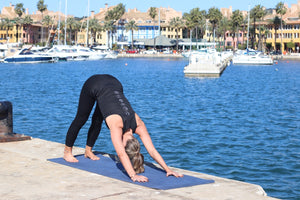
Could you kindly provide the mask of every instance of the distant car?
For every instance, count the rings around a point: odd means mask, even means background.
[[[156,50],[152,49],[144,51],[144,54],[156,54],[158,52]]]
[[[126,53],[129,54],[137,54],[138,52],[138,50],[130,49],[132,50],[127,50]]]

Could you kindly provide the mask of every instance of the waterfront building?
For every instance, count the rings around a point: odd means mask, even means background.
[[[112,9],[116,6],[109,6],[106,4],[104,8],[100,8],[99,12],[91,11],[89,17],[81,20],[81,28],[77,30],[67,32],[67,41],[72,44],[98,44],[112,47],[113,44],[121,48],[128,47],[133,43],[137,46],[144,45],[139,41],[155,38],[159,36],[164,36],[171,40],[175,40],[178,32],[180,48],[186,49],[190,46],[198,45],[198,47],[208,44],[213,41],[213,34],[211,30],[209,20],[206,20],[205,32],[202,37],[197,42],[195,39],[189,40],[188,30],[182,28],[178,31],[170,27],[169,23],[172,18],[177,17],[182,18],[182,13],[171,8],[157,8],[157,14],[154,19],[150,18],[149,11],[143,12],[136,9],[128,9],[121,18],[121,19],[114,23],[114,29],[111,34],[105,30],[87,34],[86,29],[82,24],[88,20],[97,19],[103,28],[105,21],[105,16],[108,10]],[[47,41],[54,42],[63,41],[64,32],[62,28],[59,30],[59,21],[63,24],[66,16],[63,13],[46,10],[43,14],[38,11],[29,15],[27,8],[21,17],[30,16],[33,20],[33,24],[16,24],[14,20],[18,17],[14,10],[14,5],[11,4],[7,7],[3,7],[0,14],[0,20],[7,18],[13,22],[11,26],[7,28],[0,25],[0,42],[21,43],[25,43],[36,44]],[[280,18],[281,16],[277,14],[274,8],[267,9],[267,14],[262,21],[257,20],[256,25],[255,49],[259,40],[259,25],[264,28],[261,32],[261,38],[264,48],[271,50],[277,50],[293,52],[299,52],[300,44],[300,20],[299,16],[300,10],[300,0],[290,6],[284,4],[287,10],[286,14],[282,16],[284,23],[282,29],[274,25],[273,21],[276,16]],[[247,42],[247,23],[243,22],[238,33],[227,31],[224,37],[216,33],[215,41],[219,44],[213,44],[218,47],[226,46],[224,47],[235,49]],[[139,29],[133,31],[133,42],[130,31],[125,30],[125,25],[133,19]],[[229,8],[221,8],[220,10],[224,17],[230,19],[233,12],[231,5]],[[53,21],[53,24],[41,26],[42,17],[49,15]],[[249,11],[241,11],[245,21]],[[250,21],[250,26],[254,25]],[[62,38],[57,38],[59,34]],[[280,47],[281,41],[283,45]],[[69,15],[68,18],[73,17]]]
[[[34,21],[30,24],[15,23],[17,22],[15,21],[18,16],[15,12],[14,7],[15,6],[10,3],[9,7],[3,7],[1,11],[0,17],[0,21],[6,19],[6,18],[10,20],[11,24],[8,28],[0,25],[0,42],[5,43],[7,42],[12,43],[17,43],[21,44],[24,43],[35,44],[43,42],[46,43],[47,41],[52,42],[55,38],[55,36],[57,40],[57,28],[59,17],[62,21],[65,19],[65,15],[60,12],[55,12],[47,10],[42,14],[40,11],[36,11],[36,13],[29,14],[27,7],[24,14],[20,17],[23,18],[26,16],[30,16],[30,18]],[[54,23],[48,25],[44,25],[42,30],[42,17],[48,16],[46,15],[50,16]],[[73,36],[74,38],[74,33]]]
[[[300,0],[298,0],[296,4],[291,4],[291,7],[288,7],[288,4],[284,4],[287,10],[286,14],[282,16],[283,20],[282,35],[280,26],[275,26],[273,22],[276,16],[280,18],[281,16],[277,14],[275,8],[266,9],[267,14],[262,21],[257,20],[256,23],[256,31],[255,29],[256,36],[254,41],[256,44],[254,49],[258,49],[259,37],[261,33],[261,38],[263,49],[265,48],[270,51],[275,50],[279,50],[282,52],[299,52],[300,42],[300,20],[299,16],[300,10]],[[236,49],[238,44],[245,44],[247,41],[247,23],[244,22],[241,26],[238,37],[234,34],[234,41],[233,38],[233,33],[227,30],[225,37],[225,45],[234,49]],[[223,15],[229,19],[232,14],[232,8],[231,6],[228,8],[221,8],[220,10]],[[248,11],[241,11],[245,22],[248,14]],[[211,39],[212,35],[208,30],[206,33],[207,40]],[[250,29],[253,24],[254,23],[250,22]],[[283,44],[280,49],[281,39]],[[259,25],[261,25],[261,31],[259,31]],[[251,42],[249,37],[249,39],[249,45]],[[276,46],[275,43],[275,37],[276,39]],[[274,3],[274,7],[277,5]],[[218,41],[222,42],[222,39]]]
[[[273,22],[275,16],[281,17],[280,15],[276,14],[276,10],[275,9],[271,9],[263,22],[261,24],[265,25],[266,29],[265,34],[265,42],[274,49],[281,50],[279,51],[286,52],[295,52],[299,53],[300,39],[300,19],[299,15],[300,11],[300,0],[298,0],[296,4],[291,4],[291,7],[288,7],[288,4],[284,4],[287,10],[286,14],[282,16],[283,22],[282,33],[281,35],[281,30],[280,26],[276,27]],[[283,44],[281,47],[281,39]],[[276,46],[275,43],[275,37],[276,39]]]
[[[176,39],[176,30],[175,30],[169,26],[169,23],[172,18],[177,17],[182,18],[182,13],[175,10],[171,8],[164,8],[160,7],[162,8],[157,8],[157,13],[156,18],[152,19],[149,14],[149,10],[145,12],[141,12],[135,8],[133,9],[128,9],[120,19],[119,21],[115,23],[115,29],[111,37],[106,29],[96,33],[96,37],[92,41],[89,37],[89,45],[94,42],[101,45],[107,45],[111,48],[113,44],[117,44],[120,48],[124,48],[126,46],[130,46],[132,42],[135,44],[133,45],[144,45],[137,40],[144,39],[151,39],[157,37],[161,35],[171,39]],[[92,11],[89,20],[93,19],[97,19],[99,23],[103,26],[105,21],[105,16],[107,12],[115,7],[115,6],[108,7],[106,3],[105,8],[100,8],[99,14]],[[132,20],[137,24],[138,29],[133,31],[133,41],[131,35],[131,31],[125,29],[125,25]],[[78,43],[86,43],[86,30],[82,30],[78,35]],[[182,38],[182,28],[178,32],[178,38]],[[89,32],[89,36],[92,35]]]

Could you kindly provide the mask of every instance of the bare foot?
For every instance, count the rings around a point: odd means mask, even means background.
[[[67,154],[65,153],[63,157],[67,162],[74,162],[74,163],[79,161],[71,154]]]
[[[90,158],[92,160],[99,160],[101,159],[92,152],[92,147],[90,147],[87,145],[86,144],[85,153],[85,158]]]
[[[64,153],[64,154],[63,158],[68,162],[78,162],[78,160],[73,156],[72,151],[72,147],[65,146]]]
[[[90,158],[92,160],[99,160],[101,159],[97,156],[91,151],[85,151],[85,158]]]

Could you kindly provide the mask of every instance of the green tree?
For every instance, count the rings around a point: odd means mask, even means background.
[[[215,31],[217,25],[222,18],[222,14],[218,8],[214,7],[210,8],[208,12],[207,17],[209,20],[209,21],[212,25],[213,29],[213,33],[215,33]],[[215,42],[215,34],[214,35],[213,42]]]
[[[54,21],[51,16],[47,15],[43,18],[42,23],[47,26],[48,30],[48,37],[46,46],[47,46],[49,45],[51,32],[53,30],[54,22]]]
[[[281,48],[283,47],[283,43],[282,41],[283,35],[282,31],[283,32],[282,26],[283,22],[282,24],[283,20],[282,19],[283,15],[285,15],[287,11],[287,8],[285,7],[283,2],[279,2],[276,6],[275,11],[276,9],[276,13],[280,15],[281,19],[280,17],[281,24],[280,22],[281,30]]]
[[[242,43],[244,44],[245,38],[244,40],[246,29],[246,28],[248,25],[248,15],[246,15],[243,19],[243,23],[242,21],[243,27],[242,29],[243,35]]]
[[[241,11],[239,10],[235,10],[232,14],[231,19],[231,23],[233,30],[235,30],[233,35],[235,35],[235,31],[236,31],[237,39],[238,42],[239,38],[239,29],[243,21],[243,17]],[[235,46],[238,47],[238,44],[232,46],[235,47]],[[234,43],[234,39],[233,37],[233,41]]]
[[[33,19],[28,15],[27,14],[23,20],[23,21],[22,25],[23,23],[26,27],[26,41],[28,44],[28,33],[30,29],[33,22]]]
[[[191,20],[191,21],[194,25],[195,32],[196,44],[197,48],[198,46],[198,34],[199,32],[198,28],[200,28],[200,33],[202,36],[203,39],[203,32],[204,34],[203,27],[205,23],[206,10],[200,10],[200,8],[192,8],[194,9],[190,10],[189,16]]]
[[[154,49],[155,47],[155,20],[154,22],[156,15],[157,17],[157,8],[153,7],[150,7],[149,11],[147,12],[149,12],[149,16],[151,17],[153,24],[153,29],[154,43]]]
[[[108,44],[109,48],[112,44],[110,44],[110,39],[114,30],[114,21],[112,20],[108,21],[105,21],[104,24],[104,28],[103,26],[104,30],[108,31],[107,32],[108,38]]]
[[[112,9],[107,11],[105,15],[105,27],[109,27],[109,31],[111,36],[113,35],[115,28],[114,23],[115,25],[115,22],[119,21],[124,14],[125,12],[125,5],[124,5],[121,3],[120,2],[117,6]],[[113,28],[111,31],[112,26]],[[106,28],[104,29],[107,30]],[[123,24],[122,22],[121,24]]]
[[[192,48],[192,32],[195,27],[195,23],[193,22],[192,17],[189,13],[184,13],[183,18],[183,19],[185,23],[186,24],[184,24],[187,29],[189,30],[190,34],[189,33],[190,37],[189,35],[190,39],[190,51]]]
[[[134,20],[129,21],[125,26],[125,28],[128,32],[129,29],[131,32],[131,49],[133,49],[134,40],[133,39],[133,32],[134,30],[138,30],[138,27]]]
[[[253,25],[254,23],[253,27],[254,25],[252,36],[252,47],[254,47],[254,43],[256,39],[256,21],[262,18],[265,14],[264,8],[260,5],[256,5],[252,10],[251,8],[250,15],[250,16],[253,20]]]
[[[41,12],[42,16],[42,21],[43,19],[43,12],[47,10],[47,6],[48,5],[44,4],[44,0],[39,0],[37,4],[37,9]],[[43,43],[43,23],[40,24],[42,24],[42,28],[41,31],[42,29],[41,39],[41,43]]]
[[[8,39],[8,33],[9,29],[13,27],[13,24],[11,20],[7,18],[3,18],[5,19],[2,19],[1,24],[0,26],[4,28],[6,31],[5,39]]]
[[[227,49],[226,48],[226,33],[230,28],[230,21],[225,17],[223,17],[220,21],[217,31],[223,38],[224,43],[223,50]]]
[[[22,23],[21,17],[25,11],[25,9],[23,5],[23,3],[20,3],[16,4],[16,5],[14,9],[15,13],[19,16],[18,17],[14,19],[16,26],[17,31],[16,32],[16,39],[17,41],[15,42],[19,42],[19,35],[18,31],[19,27]]]
[[[271,23],[274,28],[275,32],[274,41],[274,46],[275,44],[274,49],[277,50],[276,43],[277,34],[277,30],[279,29],[281,23],[281,19],[277,16],[274,16],[276,17],[272,19],[270,23]]]
[[[178,51],[178,32],[184,27],[184,23],[182,19],[178,17],[175,17],[170,20],[170,24],[169,24],[171,28],[174,28],[176,33],[176,48]]]
[[[261,33],[261,36],[263,40],[261,49],[264,51],[266,50],[266,43],[267,37],[270,32],[268,28],[266,26],[262,26],[260,29]]]
[[[96,38],[97,32],[102,30],[102,28],[97,19],[94,18],[90,20],[89,23],[89,29],[91,32],[93,39],[94,44],[96,42]]]

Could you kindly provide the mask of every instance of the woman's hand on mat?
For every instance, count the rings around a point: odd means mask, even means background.
[[[137,182],[135,181],[140,182],[148,182],[148,178],[144,176],[140,175],[135,175],[131,177],[132,181]]]
[[[170,171],[166,173],[167,178],[169,176],[182,177],[183,177],[183,175],[179,173],[172,171]]]

